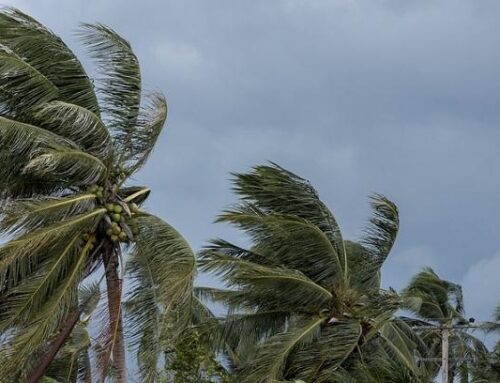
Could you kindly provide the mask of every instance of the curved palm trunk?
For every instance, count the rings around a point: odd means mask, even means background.
[[[42,356],[38,365],[31,373],[28,379],[27,383],[37,383],[41,379],[45,372],[48,367],[71,334],[72,331],[79,319],[80,314],[77,309],[69,314],[64,325],[61,329],[57,336],[46,352]]]
[[[112,340],[112,354],[113,365],[115,372],[115,381],[118,383],[127,383],[127,376],[125,356],[125,348],[122,321],[121,302],[122,281],[119,277],[118,270],[118,259],[115,252],[110,248],[105,253],[104,258],[106,270],[106,279],[107,289],[108,307]]]

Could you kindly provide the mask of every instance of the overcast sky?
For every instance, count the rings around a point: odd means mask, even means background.
[[[228,171],[244,171],[270,159],[309,179],[335,213],[348,239],[358,237],[369,215],[368,194],[381,191],[398,204],[401,215],[401,234],[384,270],[385,285],[401,288],[420,267],[431,266],[443,277],[464,284],[468,315],[488,320],[494,305],[500,301],[500,179],[499,175],[500,153],[500,2],[493,0],[300,0],[207,1],[29,0],[10,2],[49,26],[80,53],[74,31],[80,21],[108,24],[130,41],[141,61],[146,87],[166,93],[169,103],[169,118],[156,152],[136,182],[152,185],[153,191],[149,206],[183,233],[196,250],[214,236],[237,238],[228,228],[210,223],[219,210],[235,200],[229,189]]]

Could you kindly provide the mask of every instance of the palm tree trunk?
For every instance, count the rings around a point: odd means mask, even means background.
[[[49,347],[47,351],[42,355],[39,363],[37,367],[31,372],[29,377],[27,383],[37,383],[41,379],[45,372],[47,368],[53,360],[59,351],[63,346],[70,335],[74,327],[77,323],[79,319],[80,314],[78,309],[73,310],[75,311],[70,312],[66,321],[55,339]]]
[[[115,372],[115,381],[118,383],[127,383],[127,376],[125,356],[125,348],[122,322],[121,301],[122,282],[118,273],[118,257],[111,247],[105,253],[106,280],[107,288],[108,307],[111,331],[113,332],[112,337],[113,342],[112,347],[112,353],[113,365]]]

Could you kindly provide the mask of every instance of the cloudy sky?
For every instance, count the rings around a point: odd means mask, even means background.
[[[131,42],[142,63],[146,87],[166,93],[171,113],[160,143],[147,168],[138,177],[137,182],[151,185],[154,191],[149,206],[177,227],[197,250],[213,236],[237,237],[228,228],[211,224],[216,213],[235,199],[229,190],[229,171],[247,171],[251,166],[271,159],[309,179],[337,216],[347,237],[358,238],[369,214],[367,195],[374,191],[384,193],[399,205],[402,223],[400,237],[384,271],[385,284],[399,288],[422,266],[431,266],[444,277],[464,284],[469,315],[488,320],[495,303],[500,302],[500,177],[498,169],[500,162],[500,2],[494,0],[280,0],[224,1],[22,0],[9,2],[48,25],[80,53],[74,33],[79,21],[100,22],[111,26]]]

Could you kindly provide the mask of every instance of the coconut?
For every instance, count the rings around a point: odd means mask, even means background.
[[[95,192],[96,197],[99,198],[103,198],[103,196],[104,196],[102,191],[99,191]]]
[[[120,213],[124,210],[123,209],[120,205],[114,205],[114,212],[119,214]]]
[[[112,235],[111,238],[111,239],[113,242],[117,242],[119,239],[120,238],[116,235]]]
[[[105,206],[108,212],[113,212],[114,209],[114,205],[111,203],[107,203]]]
[[[137,204],[136,203],[132,203],[128,206],[130,206],[130,210],[135,213],[139,212],[139,208]]]
[[[109,236],[113,235],[114,231],[112,228],[108,228],[106,231],[106,234]]]
[[[119,234],[123,231],[122,230],[119,226],[115,226],[112,230],[114,234],[118,235]]]
[[[122,216],[119,214],[117,213],[115,213],[111,215],[112,220],[115,222],[120,222],[122,220]]]
[[[126,233],[122,231],[119,235],[119,239],[122,241],[124,241],[128,239],[128,237]]]

